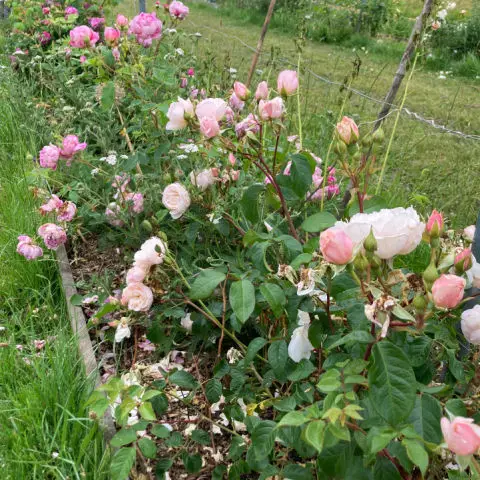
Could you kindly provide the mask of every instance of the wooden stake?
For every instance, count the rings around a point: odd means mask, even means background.
[[[417,18],[401,60],[389,91],[386,96],[382,107],[378,115],[374,128],[375,131],[380,127],[386,116],[389,112],[396,95],[405,76],[408,64],[421,38],[425,23],[431,13],[434,4],[434,0],[425,0],[422,11]]]
[[[248,76],[246,84],[247,88],[251,87],[250,86],[254,71],[255,71],[262,48],[269,24],[271,20],[276,2],[276,0],[271,0],[269,7],[262,29],[260,37],[258,41],[256,51],[253,57]]]

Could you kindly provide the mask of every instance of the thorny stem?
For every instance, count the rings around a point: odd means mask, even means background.
[[[297,98],[298,120],[298,126],[299,136],[300,150],[302,150],[303,146],[302,122],[301,111],[300,89],[300,83],[299,81],[299,86],[297,92]],[[298,75],[300,74],[301,58],[301,54],[299,51],[298,60],[298,64],[297,69]]]
[[[275,176],[276,164],[277,155],[280,137],[280,134],[277,134],[276,139],[274,152],[273,159],[272,170],[273,176]]]
[[[224,336],[225,331],[226,313],[226,308],[227,304],[226,297],[226,288],[227,280],[225,280],[225,281],[222,288],[222,298],[223,302],[222,315],[222,321],[221,336],[219,340],[217,355],[217,360],[220,360],[222,347]]]

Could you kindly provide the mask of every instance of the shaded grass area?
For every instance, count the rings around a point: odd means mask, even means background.
[[[107,479],[108,459],[103,450],[102,437],[94,421],[87,418],[84,406],[93,385],[85,377],[77,352],[77,343],[71,332],[64,299],[59,283],[57,268],[53,256],[47,253],[40,261],[28,262],[15,252],[18,234],[27,234],[33,237],[41,221],[37,213],[31,186],[31,172],[32,160],[28,155],[37,153],[42,146],[47,128],[41,114],[32,102],[32,93],[26,84],[19,85],[7,69],[0,69],[0,325],[5,328],[0,334],[0,463],[3,479]],[[45,346],[41,350],[35,347],[34,340],[46,340]]]

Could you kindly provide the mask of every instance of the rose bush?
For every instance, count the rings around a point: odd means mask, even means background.
[[[153,461],[159,479],[181,462],[188,474],[237,479],[248,473],[260,478],[418,478],[446,472],[453,461],[469,473],[478,468],[475,457],[480,446],[474,393],[479,382],[478,347],[464,348],[466,342],[479,345],[478,306],[461,311],[480,283],[479,265],[470,248],[474,233],[470,226],[463,234],[447,230],[443,214],[393,206],[371,193],[383,147],[383,131],[370,131],[343,114],[332,126],[322,160],[312,138],[300,129],[295,96],[302,95],[302,74],[292,70],[279,72],[276,82],[259,77],[251,87],[232,77],[226,85],[222,75],[204,75],[194,56],[185,53],[193,40],[177,31],[190,9],[177,1],[131,19],[119,14],[114,23],[99,6],[49,7],[46,14],[39,2],[30,1],[13,7],[12,66],[19,76],[49,83],[42,100],[53,107],[45,111],[53,131],[39,152],[32,152],[36,164],[34,193],[47,220],[36,232],[19,232],[17,251],[29,261],[43,256],[40,239],[50,251],[67,242],[67,230],[74,245],[93,235],[104,248],[120,252],[108,281],[76,301],[87,307],[92,336],[108,345],[120,368],[102,369],[103,384],[88,402],[93,419],[111,409],[119,429],[111,444],[120,448],[111,461],[118,478],[127,478],[139,451],[140,465]],[[168,406],[183,403],[196,412],[189,434],[163,426]],[[52,43],[40,46],[37,35],[45,29],[44,16],[49,15]],[[223,432],[229,446],[221,453],[214,439]],[[150,353],[140,367],[136,363],[139,350]],[[155,371],[153,379],[141,376],[140,370]],[[28,22],[17,21],[28,11]]]

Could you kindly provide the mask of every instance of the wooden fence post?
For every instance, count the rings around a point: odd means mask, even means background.
[[[139,13],[146,12],[146,0],[139,0]]]
[[[264,39],[266,35],[268,28],[269,24],[271,20],[276,2],[276,0],[271,0],[269,7],[262,29],[260,37],[257,44],[256,51],[252,59],[252,61],[248,75],[246,85],[248,89],[249,87],[255,70],[263,45]]]

